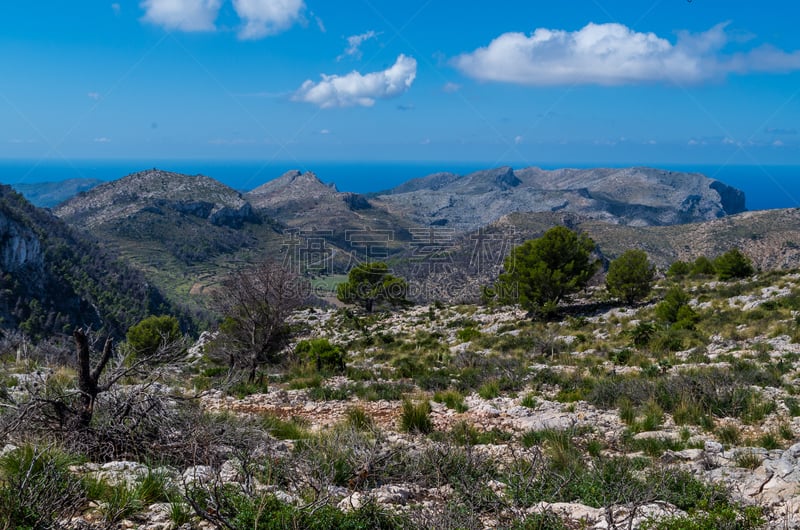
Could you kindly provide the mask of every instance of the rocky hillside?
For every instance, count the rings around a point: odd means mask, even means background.
[[[255,220],[251,207],[238,192],[211,178],[200,175],[190,176],[154,169],[132,174],[120,179],[100,185],[71,199],[55,208],[54,213],[69,223],[90,228],[134,215],[143,211],[173,210],[178,213],[206,220],[216,226],[240,227],[243,223]]]
[[[312,172],[290,171],[278,178],[268,182],[244,195],[256,211],[277,220],[287,227],[306,233],[313,237],[324,237],[329,246],[345,253],[351,250],[353,240],[350,234],[367,230],[386,233],[386,249],[389,254],[397,252],[404,242],[411,240],[409,229],[415,225],[404,218],[392,215],[383,208],[374,206],[364,195],[338,191],[334,185],[325,184]]]
[[[184,175],[157,170],[148,170],[106,183],[76,196],[54,209],[54,213],[75,228],[88,231],[110,252],[117,255],[144,273],[152,283],[167,293],[171,300],[204,312],[205,306],[201,295],[206,286],[212,285],[232,268],[263,259],[264,255],[280,250],[281,229],[275,222],[258,215],[240,193],[209,177]]]
[[[744,193],[720,182],[695,173],[680,173],[649,168],[605,169],[563,169],[550,171],[534,168],[516,170],[504,167],[459,177],[449,174],[439,174],[409,182],[374,199],[396,215],[405,216],[422,225],[448,226],[460,231],[475,230],[513,212],[572,212],[592,219],[635,226],[668,225],[708,220],[745,211]]]
[[[413,249],[400,257],[397,272],[411,280],[419,300],[475,301],[479,299],[482,286],[490,285],[502,270],[503,259],[513,247],[526,240],[538,237],[551,227],[561,225],[587,234],[596,242],[598,255],[607,262],[634,247],[646,251],[651,261],[663,271],[676,260],[691,261],[700,256],[715,257],[733,248],[741,249],[759,270],[792,269],[800,267],[800,208],[746,212],[707,221],[669,226],[633,226],[604,222],[567,212],[516,213],[508,215],[480,229],[453,239],[438,249],[441,254],[438,267],[433,267],[428,263],[412,263]]]
[[[35,338],[70,330],[79,325],[105,329],[117,335],[123,334],[127,328],[148,314],[164,311],[175,311],[164,299],[158,290],[150,286],[144,276],[101,250],[96,243],[83,234],[71,228],[47,211],[35,207],[9,187],[3,185],[0,189],[0,299],[0,327],[14,329],[19,328]]]
[[[208,334],[184,359],[122,380],[115,391],[98,395],[91,429],[62,432],[54,421],[33,413],[21,423],[14,407],[0,407],[0,454],[5,462],[23,462],[30,453],[53,465],[42,479],[60,485],[83,479],[93,487],[75,488],[70,496],[27,495],[27,465],[6,465],[0,495],[17,512],[0,511],[0,522],[26,522],[39,513],[66,528],[231,529],[275,528],[494,529],[786,530],[800,528],[800,401],[795,390],[800,376],[800,274],[772,272],[730,282],[690,279],[660,283],[650,299],[634,307],[585,304],[579,312],[558,322],[531,322],[519,308],[432,304],[390,313],[365,314],[350,310],[305,309],[291,315],[292,340],[259,383],[231,385],[224,355],[214,358]],[[38,366],[34,374],[11,362],[0,369],[8,394],[23,404],[41,388],[70,391],[70,372],[57,365]],[[656,309],[665,291],[675,285],[689,294],[685,304],[696,316],[691,327],[672,326]],[[325,358],[300,355],[303,340],[310,340],[326,354]],[[62,453],[52,454],[52,432],[59,432]],[[26,488],[16,495],[14,479]]]

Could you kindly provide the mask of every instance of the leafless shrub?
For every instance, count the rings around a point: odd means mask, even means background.
[[[265,363],[277,361],[276,355],[285,344],[288,337],[287,320],[291,312],[307,300],[310,292],[307,281],[277,262],[267,261],[254,268],[236,271],[230,275],[214,293],[214,305],[223,318],[216,344],[216,355],[226,361],[230,367],[247,370],[249,383],[255,382],[258,368]]]

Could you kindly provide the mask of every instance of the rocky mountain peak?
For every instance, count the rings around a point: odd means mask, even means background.
[[[315,199],[332,196],[338,192],[334,184],[329,185],[322,182],[315,173],[309,171],[304,173],[297,170],[291,170],[281,176],[258,187],[245,194],[245,198],[255,207],[260,209],[271,208],[289,201],[308,199]]]
[[[302,172],[298,170],[290,170],[279,177],[269,181],[247,193],[251,195],[260,195],[274,193],[293,188],[309,188],[312,190],[323,190],[327,191],[336,190],[335,185],[323,183],[313,171]]]
[[[230,226],[237,226],[253,217],[252,208],[237,191],[209,177],[201,175],[191,176],[155,169],[132,174],[115,181],[108,182],[76,196],[55,208],[55,214],[71,223],[79,223],[89,227],[133,215],[147,208],[171,208],[182,213],[206,218],[214,224]]]

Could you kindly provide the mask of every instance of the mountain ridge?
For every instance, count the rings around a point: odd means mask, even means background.
[[[208,177],[182,175],[154,169],[130,175],[86,191],[53,210],[74,226],[89,230],[108,247],[128,259],[177,301],[197,308],[204,293],[232,269],[276,256],[311,274],[344,274],[361,259],[377,259],[408,263],[412,277],[436,241],[464,241],[515,216],[534,216],[552,224],[567,223],[580,227],[596,224],[613,234],[632,234],[638,229],[726,218],[746,205],[741,191],[699,174],[678,173],[652,168],[577,170],[514,169],[507,166],[460,175],[442,172],[410,181],[385,193],[365,195],[343,192],[321,181],[313,172],[290,171],[243,194]],[[536,233],[521,226],[518,233],[536,237]]]
[[[745,211],[744,192],[698,173],[675,172],[647,167],[544,170],[534,167],[515,170],[507,166],[472,173],[458,178],[419,179],[410,186],[401,186],[375,197],[376,201],[397,212],[407,215],[420,224],[435,224],[451,226],[460,231],[469,231],[490,223],[510,213],[524,211],[571,211],[601,220],[637,226],[678,224],[711,219]]]
[[[156,169],[139,172],[105,183],[79,194],[54,208],[55,214],[71,223],[79,223],[89,228],[112,219],[131,215],[150,205],[152,201],[161,201],[162,206],[174,208],[179,212],[205,218],[216,225],[240,226],[244,222],[253,219],[252,208],[242,197],[241,193],[212,178],[201,175],[190,176]]]

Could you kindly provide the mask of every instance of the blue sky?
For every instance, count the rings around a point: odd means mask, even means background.
[[[800,33],[796,29],[800,8],[794,2],[722,0],[574,0],[570,2],[417,0],[186,0],[81,1],[45,0],[38,2],[5,2],[0,17],[0,159],[244,159],[302,161],[325,160],[386,160],[483,161],[518,165],[607,163],[800,164]]]

